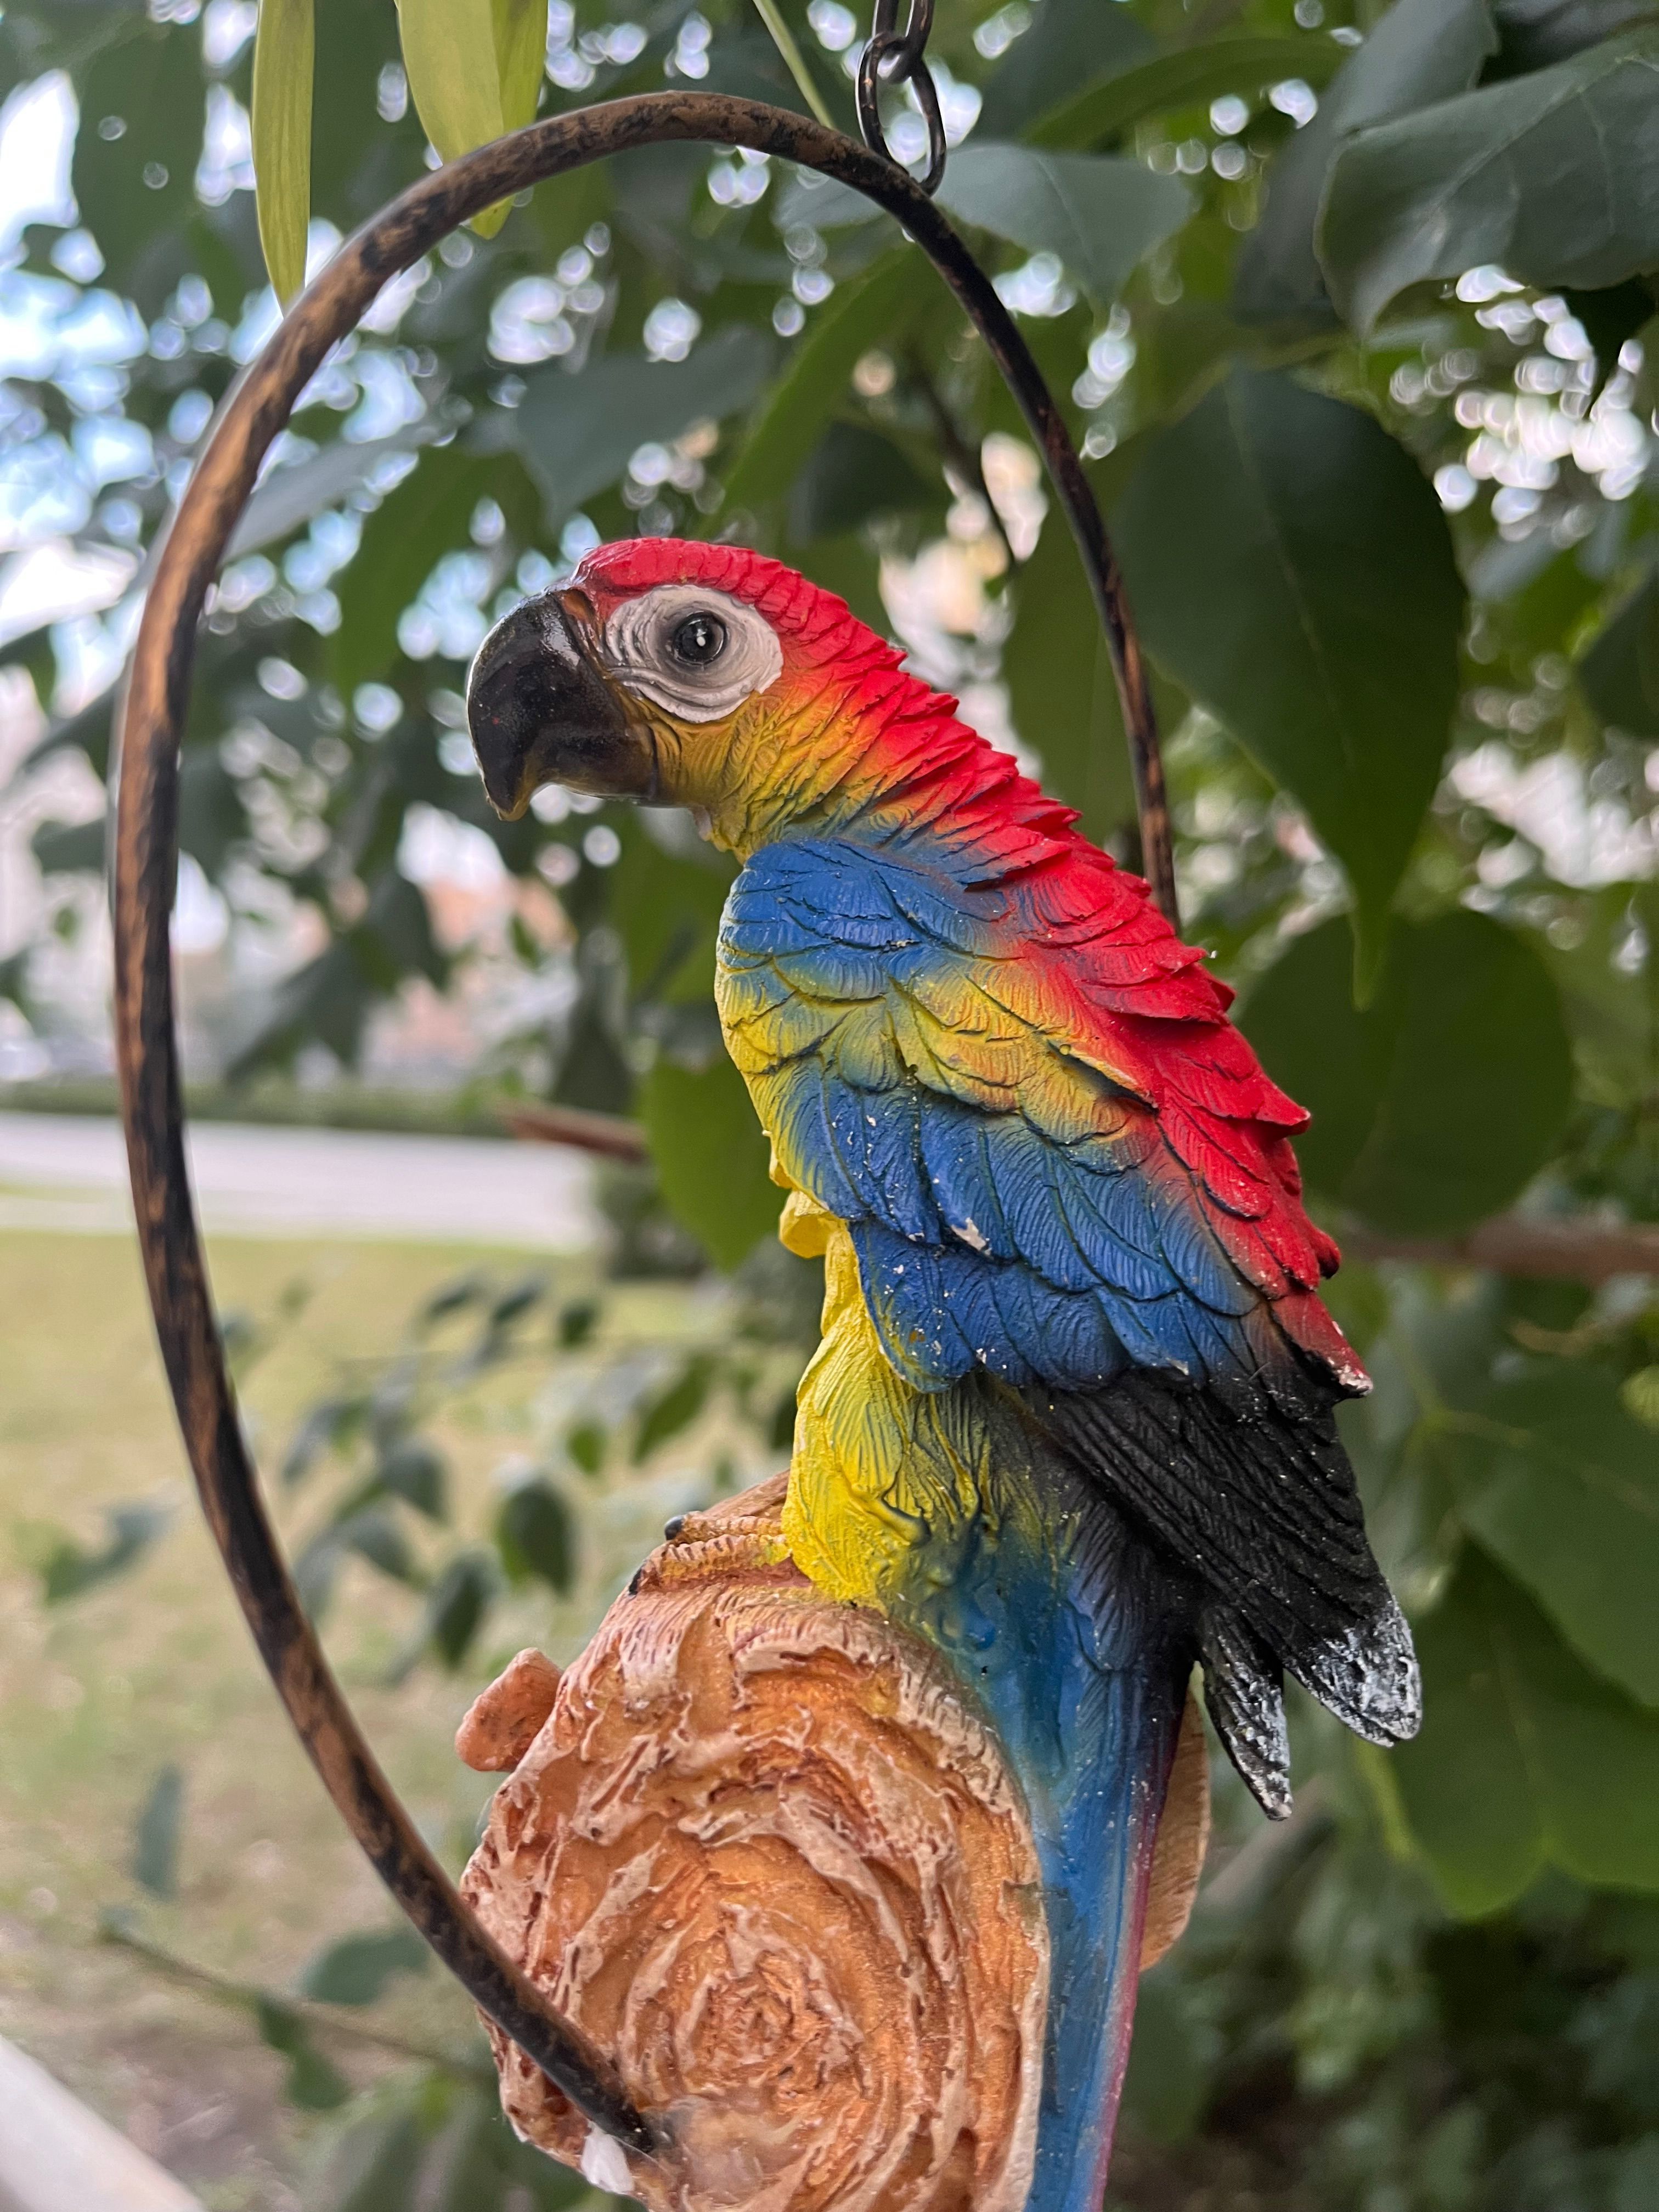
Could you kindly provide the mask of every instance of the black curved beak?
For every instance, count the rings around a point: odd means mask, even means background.
[[[615,686],[593,656],[579,623],[559,594],[549,592],[524,603],[495,625],[478,649],[468,678],[466,700],[470,733],[489,804],[507,820],[522,817],[536,788],[552,781],[602,797],[648,799],[654,787],[654,750],[648,733],[629,713]]]

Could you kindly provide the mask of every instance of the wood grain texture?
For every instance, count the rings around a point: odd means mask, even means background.
[[[541,1732],[497,1799],[462,1888],[485,1925],[568,2017],[613,2057],[634,2100],[661,2118],[672,2147],[659,2163],[634,2162],[624,2187],[666,2212],[1019,2212],[1030,2185],[1042,2063],[1049,1956],[1036,1846],[1021,1794],[994,1735],[966,1704],[936,1655],[877,1613],[823,1599],[789,1562],[779,1534],[782,1480],[679,1525],[563,1677]],[[520,2131],[558,2158],[594,2170],[586,2122],[495,2032],[506,2111]],[[528,1675],[522,1657],[474,1711],[519,1714]]]

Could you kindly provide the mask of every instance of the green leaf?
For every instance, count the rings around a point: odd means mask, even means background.
[[[556,1328],[558,1346],[562,1350],[575,1350],[591,1342],[603,1315],[599,1302],[592,1298],[580,1298],[562,1306],[557,1316]]]
[[[1425,1723],[1419,1738],[1394,1752],[1391,1763],[1411,1829],[1449,1905],[1468,1917],[1492,1911],[1518,1898],[1547,1865],[1596,1887],[1659,1890],[1659,1722],[1593,1675],[1559,1641],[1541,1613],[1498,1568],[1471,1547],[1445,1599],[1415,1631],[1424,1680]]]
[[[310,168],[314,41],[313,0],[259,0],[252,90],[252,142],[260,242],[277,301],[284,305],[301,290],[305,280],[310,202]]]
[[[1282,146],[1267,172],[1266,203],[1260,221],[1241,246],[1235,278],[1233,308],[1243,321],[1317,331],[1336,320],[1316,251],[1315,238],[1321,201],[1334,155],[1353,131],[1457,93],[1474,84],[1497,41],[1486,0],[1396,0],[1362,45],[1340,68],[1315,117]]]
[[[596,1477],[602,1468],[607,1450],[607,1433],[603,1425],[594,1420],[577,1424],[565,1437],[565,1447],[570,1457],[584,1474]]]
[[[448,962],[434,937],[430,912],[422,891],[390,866],[374,884],[365,918],[349,939],[355,957],[374,987],[386,995],[397,990],[409,975],[419,973],[441,990],[447,981]]]
[[[275,1997],[261,1995],[255,2002],[253,2011],[262,2040],[289,2062],[284,2093],[289,2101],[301,2110],[331,2110],[346,2103],[350,2094],[349,2085],[313,2043],[310,2028],[300,2013]]]
[[[489,1293],[489,1277],[473,1270],[440,1286],[420,1309],[416,1320],[416,1328],[423,1330],[480,1303]]]
[[[298,1984],[301,1994],[311,2000],[351,2007],[365,2006],[377,2002],[398,1976],[425,1974],[432,1964],[432,1953],[410,1925],[402,1923],[382,1932],[349,1935],[316,1952],[300,1973]]]
[[[1098,307],[1109,304],[1139,260],[1185,223],[1195,204],[1189,190],[1177,177],[1158,175],[1137,160],[1115,156],[1045,151],[1019,145],[985,143],[977,138],[952,155],[937,198],[951,214],[1031,252],[1053,252]]]
[[[502,135],[503,120],[494,0],[398,0],[399,36],[410,92],[429,142],[445,161],[452,161]]]
[[[1317,835],[1343,864],[1354,895],[1358,979],[1363,992],[1375,975],[1389,905],[1437,785],[1455,699],[1464,598],[1444,514],[1415,463],[1369,414],[1303,388],[1285,374],[1237,369],[1182,421],[1152,436],[1111,518],[1134,611],[1151,653],[1306,809]]]
[[[834,129],[836,124],[787,21],[775,0],[755,0],[755,4],[793,88],[807,110],[827,129]]]
[[[1313,1114],[1313,1124],[1296,1144],[1307,1180],[1316,1190],[1382,1229],[1402,1234],[1455,1234],[1513,1199],[1553,1154],[1564,1130],[1571,1096],[1572,1060],[1556,990],[1543,962],[1524,940],[1480,914],[1460,910],[1422,925],[1395,921],[1376,998],[1363,1012],[1351,1002],[1345,927],[1337,921],[1297,939],[1249,996],[1243,1022],[1271,1075]]]
[[[429,141],[447,162],[501,136],[506,128],[501,60],[505,48],[515,70],[518,97],[525,97],[523,43],[530,26],[510,0],[398,0],[400,42],[410,94]],[[482,237],[492,237],[504,223],[511,202],[502,202],[470,220],[470,227]]]
[[[1652,1085],[1655,1040],[1659,1037],[1659,966],[1650,952],[1635,969],[1629,960],[1633,928],[1650,948],[1659,942],[1659,884],[1650,880],[1633,889],[1627,884],[1608,885],[1575,902],[1582,916],[1583,934],[1576,945],[1549,945],[1547,957],[1559,987],[1574,1046],[1581,1097],[1594,1097],[1603,1109],[1612,1103],[1639,1116]],[[1636,1171],[1627,1183],[1622,1170],[1614,1187],[1626,1188],[1643,1215],[1650,1208]]]
[[[250,823],[241,790],[226,766],[216,747],[191,746],[185,751],[180,763],[178,805],[180,848],[199,861],[210,879],[217,879],[234,850],[250,836]]]
[[[1579,686],[1601,720],[1637,738],[1659,738],[1659,571],[1650,574],[1617,610],[1577,665]]]
[[[709,1042],[713,1042],[715,1027],[711,996],[714,978],[716,933],[734,869],[730,859],[697,840],[688,817],[684,818],[686,842],[679,852],[665,852],[658,836],[661,823],[641,812],[631,812],[618,824],[623,849],[612,873],[611,913],[626,952],[629,988],[636,1004],[696,1006],[709,1015]]]
[[[1444,1441],[1462,1520],[1543,1607],[1580,1656],[1644,1705],[1659,1707],[1659,1636],[1655,1631],[1654,1592],[1659,1586],[1659,1458],[1652,1432],[1626,1413],[1613,1378],[1585,1365],[1560,1362],[1544,1372],[1499,1386],[1468,1413],[1449,1415]]]
[[[799,222],[822,231],[892,221],[878,204],[857,189],[810,170],[799,170],[781,185],[775,219],[782,231]],[[823,318],[819,313],[803,343],[810,343],[814,331]]]
[[[170,1524],[173,1516],[171,1505],[131,1502],[106,1510],[106,1538],[102,1548],[90,1552],[66,1535],[58,1540],[40,1565],[44,1601],[49,1607],[79,1595],[132,1567]]]
[[[905,245],[882,255],[858,276],[843,283],[817,316],[734,458],[711,527],[734,509],[757,507],[787,493],[836,408],[845,400],[855,362],[878,343],[891,339],[908,296],[913,296],[918,271],[915,250]]]
[[[262,482],[249,501],[231,538],[225,559],[231,561],[284,538],[326,508],[338,504],[368,480],[380,463],[392,453],[406,453],[436,434],[435,424],[416,424],[386,437],[358,442],[340,438],[310,457],[275,470]]]
[[[397,124],[385,123],[376,112],[382,70],[399,58],[398,17],[383,0],[328,0],[318,10],[311,153],[311,188],[313,215],[326,217],[349,231],[391,196],[424,173],[427,137],[412,101]]]
[[[1127,9],[1101,6],[1098,0],[1040,0],[1031,23],[993,70],[984,88],[979,125],[988,137],[1009,138],[1021,135],[1035,118],[1045,118],[1059,102],[1103,77],[1112,82],[1150,60],[1157,50],[1153,38]]]
[[[157,1771],[135,1824],[131,1874],[136,1882],[158,1898],[169,1900],[177,1895],[179,1861],[185,1802],[185,1778],[179,1765],[169,1763]]]
[[[489,1309],[489,1325],[493,1329],[505,1333],[532,1310],[545,1298],[550,1286],[547,1275],[533,1272],[520,1278],[494,1298]]]
[[[548,30],[548,0],[492,0],[502,129],[514,131],[533,121],[538,106],[546,60]]]
[[[834,538],[817,538],[807,544],[787,547],[786,557],[817,585],[843,599],[854,617],[881,636],[889,632],[889,617],[880,592],[880,556],[868,537],[860,532]]]
[[[1221,2039],[1200,2004],[1194,2002],[1170,1961],[1141,1976],[1136,1997],[1134,2033],[1123,2087],[1123,2117],[1135,2135],[1159,2144],[1176,2144],[1190,2140],[1202,2122],[1212,2092]]]
[[[347,1065],[354,1061],[374,994],[347,942],[337,939],[328,950],[285,978],[273,996],[268,1016],[231,1061],[228,1073],[234,1082],[262,1063],[285,1061],[311,1037],[319,1038]]]
[[[493,2212],[512,2203],[497,2152],[495,2132],[501,2116],[491,2112],[483,2094],[465,2094],[432,2144],[423,2162],[421,2187],[422,2212]],[[554,2162],[543,2155],[539,2162],[550,2167]],[[571,2175],[580,2187],[580,2175]]]
[[[134,34],[100,53],[76,87],[83,123],[76,137],[70,181],[81,222],[94,235],[105,260],[105,283],[133,299],[145,318],[157,317],[191,259],[183,226],[195,213],[194,179],[204,145],[205,89],[201,66],[199,27],[179,24],[164,27],[146,23]]]
[[[1416,283],[1454,277],[1474,265],[1495,262],[1522,281],[1545,286],[1609,287],[1659,264],[1659,143],[1650,125],[1659,95],[1659,25],[1650,25],[1588,50],[1552,69],[1481,88],[1360,132],[1340,150],[1331,175],[1319,228],[1318,250],[1333,298],[1351,325],[1367,335],[1400,291]]]
[[[772,344],[761,332],[746,325],[732,323],[713,335],[682,363],[656,362],[641,355],[608,355],[573,373],[546,367],[531,375],[523,400],[511,418],[510,433],[544,499],[548,527],[555,531],[583,503],[621,477],[633,453],[645,441],[671,442],[702,419],[722,419],[746,405],[764,381],[772,359]]]
[[[1547,67],[1629,27],[1632,21],[1655,15],[1654,0],[1492,0],[1492,10],[1500,34],[1499,57],[1487,73],[1489,77],[1510,76]]]
[[[306,1545],[293,1562],[292,1575],[302,1607],[312,1624],[319,1626],[332,1600],[343,1549],[337,1532],[331,1528],[320,1532]]]
[[[1136,818],[1133,786],[1109,657],[1077,549],[1061,514],[1051,510],[1033,553],[1014,578],[1015,620],[1003,652],[1002,673],[1009,689],[1012,720],[1021,738],[1041,758],[1044,788],[1079,811],[1086,834],[1099,842]]]
[[[320,1401],[307,1410],[295,1430],[279,1470],[283,1485],[289,1487],[303,1480],[325,1454],[338,1449],[362,1424],[365,1402],[359,1397],[344,1396]]]
[[[1236,365],[1251,365],[1272,354],[1273,342],[1261,331],[1238,322],[1218,302],[1188,295],[1165,305],[1151,304],[1136,311],[1134,384],[1138,416],[1147,429],[1185,416]],[[1117,447],[1095,471],[1126,480],[1134,461],[1134,440]]]
[[[415,2199],[422,2162],[422,2136],[414,2114],[405,2108],[375,2112],[356,2124],[331,2146],[314,2192],[307,2196],[307,2212],[407,2212]]]
[[[375,1479],[384,1487],[434,1521],[443,1522],[447,1518],[447,1463],[444,1455],[429,1442],[421,1437],[406,1437],[396,1443],[382,1455],[375,1469]]]
[[[1205,104],[1229,93],[1252,98],[1275,82],[1297,77],[1317,88],[1343,63],[1343,49],[1328,41],[1258,34],[1213,40],[1161,54],[1119,70],[1079,91],[1067,86],[1061,99],[1024,134],[1030,143],[1042,147],[1083,149],[1098,146],[1146,117],[1173,107]]]
[[[13,1006],[26,1021],[33,1022],[37,1006],[28,981],[33,947],[26,944],[0,961],[0,1000]]]
[[[421,2212],[623,2212],[623,2202],[594,2192],[580,2172],[556,2161],[532,2144],[518,2141],[489,2090],[464,2093],[432,2147],[422,2170],[420,2198]]]
[[[365,521],[358,552],[344,571],[338,586],[341,623],[331,643],[335,678],[348,699],[359,684],[383,675],[397,656],[398,621],[443,554],[468,544],[471,514],[488,489],[492,465],[453,444],[427,450],[412,472],[398,483]]]
[[[29,840],[29,850],[43,872],[52,874],[105,872],[106,852],[106,824],[102,814],[89,821],[70,825],[46,820],[33,831]]]
[[[642,1464],[653,1452],[683,1432],[698,1418],[706,1404],[714,1373],[714,1362],[705,1355],[699,1354],[688,1360],[674,1381],[642,1410],[632,1455],[635,1465]]]
[[[417,1588],[423,1578],[408,1538],[389,1510],[383,1505],[370,1505],[346,1515],[330,1531],[336,1544],[351,1550],[391,1579]]]
[[[1659,308],[1659,290],[1652,276],[1645,278],[1633,278],[1618,285],[1590,290],[1564,286],[1562,295],[1572,315],[1582,325],[1595,353],[1596,374],[1589,400],[1592,406],[1614,373],[1624,343],[1638,334]]]
[[[802,544],[820,537],[836,537],[854,531],[877,516],[945,505],[946,495],[942,477],[930,482],[921,474],[901,447],[882,433],[865,424],[832,422],[797,477],[787,507],[790,539]]]
[[[430,1647],[452,1672],[461,1664],[493,1601],[497,1586],[495,1565],[489,1554],[473,1550],[459,1555],[445,1566],[434,1582],[427,1599],[422,1644]]]
[[[763,1237],[775,1233],[782,1200],[781,1190],[769,1181],[769,1150],[740,1075],[723,1053],[699,1073],[660,1060],[641,1084],[640,1106],[665,1200],[675,1216],[706,1248],[717,1265],[729,1273]]]
[[[516,1484],[503,1501],[496,1520],[496,1542],[507,1573],[515,1583],[538,1577],[560,1595],[568,1594],[574,1577],[574,1531],[572,1513],[564,1498],[544,1479],[532,1478]]]

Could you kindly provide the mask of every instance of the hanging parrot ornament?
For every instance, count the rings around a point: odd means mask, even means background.
[[[470,726],[489,799],[514,818],[541,784],[690,811],[702,832],[741,862],[720,926],[716,993],[724,1036],[770,1141],[787,1244],[826,1261],[823,1341],[803,1381],[782,1528],[793,1562],[825,1596],[874,1609],[933,1646],[994,1728],[1024,1793],[1041,1868],[1051,1963],[1042,2098],[1027,2212],[1091,2212],[1099,2201],[1130,2027],[1152,1853],[1194,1666],[1216,1735],[1267,1814],[1291,1808],[1282,1679],[1288,1673],[1361,1737],[1387,1746],[1415,1732],[1420,1691],[1408,1630],[1373,1558],[1334,1411],[1368,1380],[1318,1294],[1339,1255],[1304,1212],[1291,1139],[1305,1123],[1226,1018],[1231,996],[1126,872],[836,598],[775,561],[732,546],[638,538],[594,550],[567,585],[526,601],[485,639],[469,679]]]

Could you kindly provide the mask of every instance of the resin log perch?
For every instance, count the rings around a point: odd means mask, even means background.
[[[781,1533],[782,1479],[678,1525],[562,1677],[538,1652],[522,1654],[467,1715],[457,1747],[481,1771],[510,1769],[462,1888],[502,1947],[614,2063],[633,2100],[665,2129],[670,2148],[661,2162],[626,2158],[493,2029],[507,2114],[521,2134],[605,2187],[641,2197],[656,2212],[1019,2212],[1031,2190],[1050,1996],[1049,1944],[1033,1821],[996,1735],[929,1647],[876,1612],[823,1599],[792,1563]],[[1143,1964],[1173,1941],[1191,1907],[1208,1817],[1201,1732],[1189,1714],[1149,1890]]]

